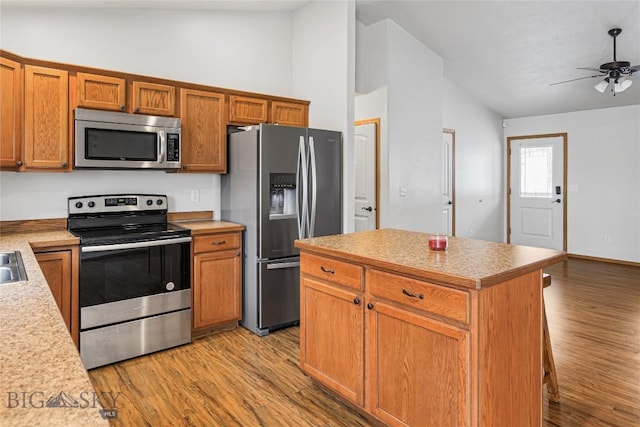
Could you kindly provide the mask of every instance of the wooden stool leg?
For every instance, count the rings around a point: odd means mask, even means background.
[[[543,299],[543,331],[544,349],[543,353],[544,363],[544,375],[543,384],[546,384],[549,400],[556,403],[560,402],[557,377],[556,373],[551,344],[544,302],[544,297]]]

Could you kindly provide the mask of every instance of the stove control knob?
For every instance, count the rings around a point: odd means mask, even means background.
[[[83,207],[83,203],[81,202],[76,202],[75,205],[75,207],[79,209]]]
[[[153,201],[150,199],[149,198],[146,202],[146,204],[150,206],[151,205],[153,204]]]
[[[88,201],[88,207],[92,208],[95,207],[95,203],[94,201],[90,201],[89,203]]]
[[[163,200],[162,199],[158,199],[156,203],[158,204],[156,205],[161,205],[163,204]]]

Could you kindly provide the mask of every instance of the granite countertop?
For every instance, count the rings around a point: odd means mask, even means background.
[[[56,425],[61,426],[107,426],[108,422],[98,413],[102,407],[94,399],[95,391],[38,264],[30,245],[40,248],[78,244],[79,240],[65,230],[47,232],[8,234],[0,236],[0,252],[20,250],[27,275],[28,281],[0,284],[0,339],[2,343],[0,351],[0,393],[2,400],[0,407],[0,423],[3,427],[12,426]],[[72,402],[71,397],[78,403],[77,407],[60,407],[64,403]],[[58,407],[46,407],[49,400]]]
[[[171,223],[190,229],[193,236],[212,233],[223,232],[242,231],[245,227],[239,224],[217,220],[207,219],[204,220],[171,221]]]
[[[441,283],[471,288],[480,289],[565,260],[567,256],[565,252],[547,249],[513,245],[479,240],[449,237],[447,251],[430,251],[428,244],[429,234],[391,229],[378,230],[297,240],[295,246],[304,251],[309,251],[369,265]]]

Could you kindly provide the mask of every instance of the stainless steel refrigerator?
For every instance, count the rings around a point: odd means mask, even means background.
[[[243,272],[243,316],[241,325],[262,337],[273,330],[299,322],[299,251],[293,246],[296,239],[342,233],[342,133],[333,131],[262,124],[229,135],[229,173],[221,176],[221,219],[245,225]]]

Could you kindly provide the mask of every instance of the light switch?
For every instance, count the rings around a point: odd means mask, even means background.
[[[198,189],[192,189],[191,192],[191,202],[199,202],[200,195]]]
[[[407,196],[407,190],[406,186],[402,185],[399,188],[399,195],[402,196]]]

